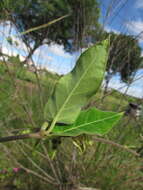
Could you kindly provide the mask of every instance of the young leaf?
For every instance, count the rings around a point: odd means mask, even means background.
[[[77,136],[83,134],[88,134],[95,135],[93,134],[103,135],[109,132],[113,127],[120,119],[122,117],[123,113],[107,112],[99,110],[95,108],[92,108],[92,109],[84,111],[82,111],[76,121],[73,125],[63,126],[55,126],[52,132],[53,135],[62,136]]]
[[[100,86],[104,75],[107,58],[108,50],[107,52],[108,44],[108,40],[106,40],[93,46],[88,49],[82,54],[78,60],[76,65],[72,72],[66,75],[60,79],[56,87],[53,95],[49,100],[45,107],[44,114],[46,120],[53,121],[51,126],[51,130],[57,122],[62,123],[68,124],[72,124],[76,119],[80,112],[81,108],[87,101],[92,95],[94,95]]]

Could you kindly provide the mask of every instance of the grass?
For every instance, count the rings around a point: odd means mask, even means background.
[[[63,184],[76,183],[80,181],[80,185],[98,188],[101,190],[131,190],[143,190],[142,160],[125,151],[122,151],[116,147],[98,142],[96,142],[92,136],[83,136],[73,138],[62,138],[57,145],[56,149],[53,149],[53,143],[52,139],[44,141],[44,148],[41,143],[37,148],[33,148],[36,142],[32,140],[20,143],[10,143],[0,146],[1,152],[3,152],[0,158],[0,161],[4,168],[17,166],[17,162],[20,163],[27,168],[43,176],[43,172],[36,167],[31,163],[30,159],[46,172],[48,174],[54,176],[51,166],[52,162],[60,180]],[[2,67],[0,67],[0,72],[5,75],[1,77],[0,90],[1,88],[0,99],[0,119],[1,135],[5,135],[14,129],[25,128],[39,127],[43,120],[43,106],[47,101],[55,85],[59,78],[59,76],[46,72],[41,72],[38,76],[40,80],[38,85],[38,80],[35,74],[27,70],[15,75],[15,70],[12,69],[13,74],[11,75]],[[129,117],[123,117],[123,118],[105,138],[106,138],[120,144],[136,149],[141,146],[141,142],[140,135],[142,131],[137,121]],[[112,92],[101,102],[102,92],[100,89],[97,94],[90,100],[94,103],[92,105],[104,110],[121,111],[125,110],[129,102],[139,102],[139,99],[129,96],[124,96],[116,90],[112,90]],[[17,182],[14,182],[15,175],[5,177],[1,182],[1,184],[10,182],[17,185],[15,186],[19,189],[27,189],[31,190],[36,189],[47,189],[52,190],[58,188],[51,184],[43,182],[43,181],[29,173],[29,174],[23,172],[16,176]],[[73,145],[74,140],[78,146]],[[42,153],[45,157],[41,157]],[[14,160],[16,157],[16,163]]]

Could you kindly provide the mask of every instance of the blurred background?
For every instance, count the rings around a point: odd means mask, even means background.
[[[43,115],[44,106],[53,91],[55,86],[60,78],[71,71],[74,67],[79,56],[83,52],[89,47],[105,39],[110,38],[110,44],[109,53],[104,80],[98,92],[87,103],[86,108],[95,107],[105,111],[113,111],[117,112],[124,111],[125,115],[122,119],[112,130],[108,135],[104,136],[107,142],[98,142],[94,136],[83,135],[75,138],[63,138],[49,139],[42,141],[35,148],[35,140],[16,141],[0,144],[0,189],[14,190],[32,190],[36,189],[61,190],[123,190],[143,190],[143,165],[142,161],[143,151],[143,0],[49,0],[1,0],[0,3],[0,113],[0,136],[25,133],[30,129],[39,127],[44,120]],[[142,156],[138,157],[118,147],[119,144],[140,154]]]

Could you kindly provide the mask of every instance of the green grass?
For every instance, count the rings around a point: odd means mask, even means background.
[[[92,136],[81,136],[72,139],[70,138],[62,138],[61,143],[57,147],[56,151],[52,149],[52,140],[47,139],[44,143],[52,162],[57,169],[57,166],[61,176],[60,180],[64,183],[67,183],[73,179],[78,181],[85,186],[98,188],[101,190],[131,190],[143,190],[143,174],[141,170],[142,166],[142,160],[125,151],[111,145],[96,142]],[[0,86],[1,91],[0,96],[0,128],[1,126],[0,134],[4,136],[7,135],[7,130],[11,131],[12,129],[39,127],[44,120],[43,115],[43,108],[53,90],[55,85],[58,81],[59,77],[48,72],[44,72],[38,75],[39,79],[39,85],[35,74],[29,71],[19,72],[12,69],[12,76],[7,72],[4,67],[0,66],[0,71],[2,75]],[[140,135],[142,131],[137,121],[129,117],[123,117],[122,119],[105,138],[109,139],[115,142],[135,149],[141,146],[141,142]],[[139,102],[139,99],[129,96],[124,96],[116,90],[112,90],[110,94],[101,101],[102,92],[101,90],[90,100],[95,103],[91,106],[95,106],[103,110],[121,111],[125,110],[129,102]],[[24,172],[17,175],[15,179],[19,182],[14,182],[15,175],[6,177],[3,182],[21,183],[16,186],[20,189],[25,189],[34,190],[35,188],[52,190],[57,188],[44,182],[31,174],[27,174]],[[35,140],[25,141],[33,149],[29,149],[23,144],[20,145],[33,161],[39,165],[47,174],[53,175],[49,162],[38,154],[36,151],[43,153],[44,151],[41,145],[34,149]],[[25,155],[21,151],[19,147],[19,143],[9,143],[5,145],[10,154],[26,167],[40,174],[42,173],[30,163]],[[8,153],[5,153],[3,146],[0,146],[1,155],[0,160],[1,165],[5,168],[16,166],[15,162],[11,158],[8,160]],[[73,146],[73,139],[77,143],[79,147]],[[76,161],[73,163],[73,152],[76,156]],[[52,155],[56,152],[55,157]]]

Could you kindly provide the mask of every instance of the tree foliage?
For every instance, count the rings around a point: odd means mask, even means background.
[[[121,78],[121,80],[125,82],[129,82],[132,78],[132,77],[135,72],[139,67],[142,61],[141,53],[141,49],[139,46],[137,39],[136,40],[133,36],[121,34],[120,34],[111,33],[106,35],[110,35],[110,42],[111,46],[110,47],[108,60],[107,65],[106,71],[107,69],[107,75],[112,75],[118,72],[120,74]]]
[[[1,14],[0,19],[10,20],[14,23],[20,33],[30,28],[38,26],[46,23],[64,15],[69,14],[69,17],[61,21],[56,23],[50,27],[45,28],[37,31],[34,31],[23,36],[25,42],[29,44],[34,42],[35,49],[44,43],[51,44],[49,43],[53,42],[64,45],[65,49],[68,51],[73,51],[73,50],[83,46],[97,30],[99,26],[98,21],[100,11],[99,10],[99,5],[97,0],[76,0],[78,1],[72,0],[50,0],[46,1],[38,0],[17,0],[19,1],[11,0],[2,0],[0,3],[0,8]]]

